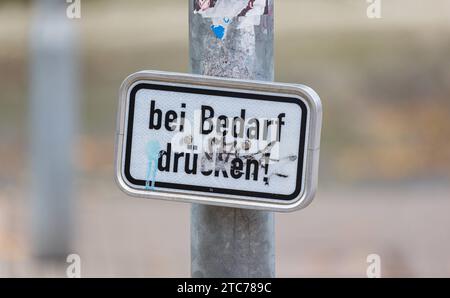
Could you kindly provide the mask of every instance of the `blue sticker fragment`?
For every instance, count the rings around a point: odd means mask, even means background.
[[[147,143],[147,147],[146,150],[148,163],[145,188],[147,190],[154,190],[155,186],[155,182],[158,169],[158,161],[161,149],[161,147],[158,141],[152,140]]]
[[[223,39],[225,32],[225,28],[221,25],[211,25],[211,28],[213,32],[218,39]]]

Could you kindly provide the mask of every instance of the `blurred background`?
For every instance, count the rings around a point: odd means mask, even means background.
[[[450,2],[446,0],[423,1],[411,0],[382,1],[382,19],[369,19],[366,14],[368,3],[363,0],[284,0],[275,2],[275,81],[301,83],[312,86],[321,96],[324,108],[319,190],[312,205],[300,212],[276,215],[276,247],[277,277],[321,277],[366,276],[366,257],[373,253],[380,254],[382,277],[450,276]],[[64,20],[47,16],[42,5],[33,5],[33,1],[0,0],[0,277],[65,276],[67,267],[65,251],[81,256],[81,275],[87,277],[113,276],[134,277],[186,277],[190,276],[189,204],[130,198],[117,189],[113,177],[114,132],[119,85],[128,74],[145,69],[188,72],[188,1],[138,0],[81,0],[81,19],[66,19],[66,3],[52,12]],[[73,165],[74,172],[66,172],[56,164],[52,176],[38,170],[47,161],[68,158]],[[53,256],[45,253],[46,246],[56,239],[45,239],[46,231],[56,226],[63,242]],[[41,200],[36,195],[53,192],[37,184],[55,182],[59,201]],[[62,139],[73,136],[74,142],[67,148],[51,142],[43,131]],[[45,70],[45,62],[57,60],[67,71]],[[45,223],[46,215],[59,210],[62,218]],[[64,185],[65,178],[73,182],[72,187]],[[47,119],[47,123],[40,126],[40,118]]]

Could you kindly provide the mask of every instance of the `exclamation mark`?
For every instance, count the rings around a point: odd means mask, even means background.
[[[265,184],[265,185],[269,185],[269,179],[268,174],[270,159],[270,152],[264,154],[264,166],[263,164],[264,172],[265,176],[263,180]]]

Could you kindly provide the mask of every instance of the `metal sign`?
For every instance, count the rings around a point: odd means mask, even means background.
[[[289,211],[307,206],[313,198],[317,183],[321,121],[322,115],[320,99],[314,91],[307,86],[236,80],[181,74],[146,71],[136,73],[128,77],[121,86],[119,103],[116,150],[116,178],[121,189],[133,196],[235,207],[279,211]]]

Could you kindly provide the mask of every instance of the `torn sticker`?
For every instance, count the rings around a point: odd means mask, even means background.
[[[254,26],[258,26],[260,23],[260,17],[265,14],[268,14],[268,0],[237,0],[233,1],[227,0],[194,0],[194,13],[200,14],[205,18],[211,18],[213,23],[212,29],[217,38],[222,39],[226,34],[226,30],[232,19],[236,18],[238,22],[237,28],[241,29],[245,27]]]
[[[231,23],[231,19],[227,17],[223,17],[225,18],[217,18],[213,19],[213,24],[211,25],[211,29],[216,37],[216,38],[221,39],[223,39],[226,33],[227,28],[230,23]]]
[[[225,34],[225,27],[221,25],[211,25],[211,28],[213,32],[218,39],[223,39],[223,38]]]
[[[236,0],[232,1],[228,0],[194,0],[194,13],[198,13],[207,18],[222,18],[226,17],[229,18],[251,16],[258,15],[256,16],[261,16],[268,13],[268,0]]]

